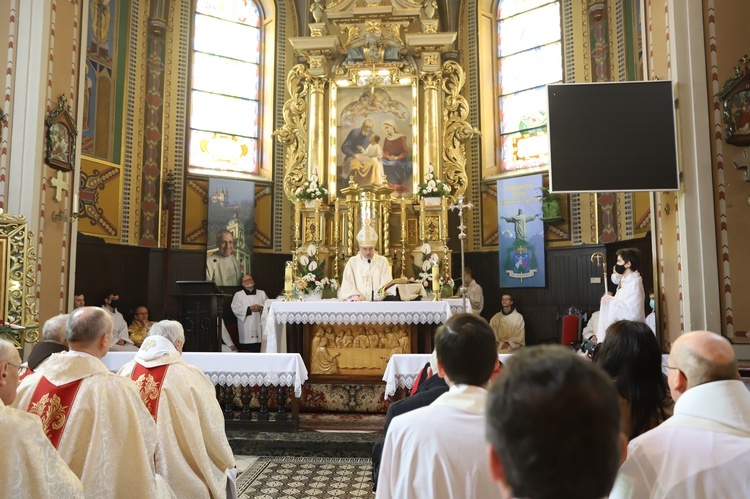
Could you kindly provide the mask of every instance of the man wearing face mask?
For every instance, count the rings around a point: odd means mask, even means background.
[[[613,273],[611,277],[612,282],[618,286],[615,296],[608,293],[603,296],[601,300],[599,322],[596,334],[599,342],[604,342],[607,328],[616,321],[623,320],[645,322],[644,301],[644,290],[641,276],[637,269],[638,268],[639,252],[634,248],[625,248],[617,251],[617,262],[613,269]]]
[[[112,339],[109,350],[112,351],[139,351],[130,338],[127,324],[123,316],[117,309],[119,305],[119,293],[113,290],[107,290],[104,295],[104,303],[101,307],[110,314],[113,321],[113,330]]]
[[[650,314],[646,316],[645,322],[656,335],[656,326],[655,307],[654,294],[653,290],[649,290],[649,306],[651,310]]]

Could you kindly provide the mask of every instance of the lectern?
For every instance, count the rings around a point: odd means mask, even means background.
[[[184,351],[215,352],[221,352],[221,331],[223,300],[225,296],[213,281],[176,281],[182,293],[178,297],[179,322],[183,325],[185,336]]]

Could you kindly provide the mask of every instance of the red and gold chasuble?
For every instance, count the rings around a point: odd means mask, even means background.
[[[37,415],[41,419],[45,435],[49,438],[53,446],[57,448],[68,420],[69,414],[81,383],[82,378],[60,386],[56,386],[42,376],[28,405],[27,412]]]
[[[167,364],[151,368],[147,368],[136,362],[130,378],[135,381],[140,394],[141,399],[153,417],[155,422],[157,417],[159,402],[163,381],[169,365]]]

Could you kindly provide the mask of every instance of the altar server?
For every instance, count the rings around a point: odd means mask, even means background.
[[[83,498],[83,489],[80,481],[61,458],[44,433],[39,418],[25,412],[6,406],[15,400],[19,379],[21,359],[15,346],[8,341],[0,339],[0,433],[3,437],[4,452],[0,452],[0,491],[5,497],[42,499],[73,498]]]
[[[620,320],[628,320],[640,322],[645,322],[645,314],[644,310],[645,296],[641,275],[637,269],[639,260],[639,251],[634,248],[624,248],[616,252],[617,258],[611,278],[612,282],[618,286],[616,293],[613,298],[610,293],[603,296],[600,303],[600,316],[596,335],[599,342],[604,342],[607,328],[612,324]]]
[[[42,373],[38,372],[24,379],[19,389],[14,405],[40,417],[46,434],[63,459],[82,482],[85,496],[100,498],[135,497],[174,497],[163,478],[155,474],[154,455],[157,441],[156,424],[143,403],[133,382],[111,373],[100,360],[109,350],[113,328],[111,314],[99,307],[84,307],[75,310],[68,319],[66,336],[71,351],[52,355],[46,362]]]
[[[253,352],[260,352],[262,337],[262,331],[261,316],[264,305],[268,298],[264,291],[256,289],[254,280],[252,275],[243,275],[242,282],[243,289],[235,293],[232,301],[231,308],[237,318],[240,348],[246,350]]]
[[[365,219],[363,227],[357,235],[357,239],[359,247],[359,254],[351,257],[347,263],[342,276],[342,281],[338,294],[338,298],[352,301],[369,301],[377,298],[380,289],[392,280],[392,274],[387,258],[376,254],[374,247],[378,239],[378,235],[370,219]]]
[[[236,476],[235,461],[225,433],[223,415],[215,394],[215,387],[201,370],[183,361],[182,354],[185,338],[182,325],[178,321],[164,320],[153,325],[134,360],[122,367],[118,374],[134,380],[146,405],[157,424],[158,443],[155,457],[157,473],[165,477],[177,497],[207,498],[236,497],[235,486]]]

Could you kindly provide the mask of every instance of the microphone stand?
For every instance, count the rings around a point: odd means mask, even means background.
[[[370,276],[371,286],[371,301],[374,301],[374,282],[372,272],[371,263],[371,259],[366,260],[368,263]]]

